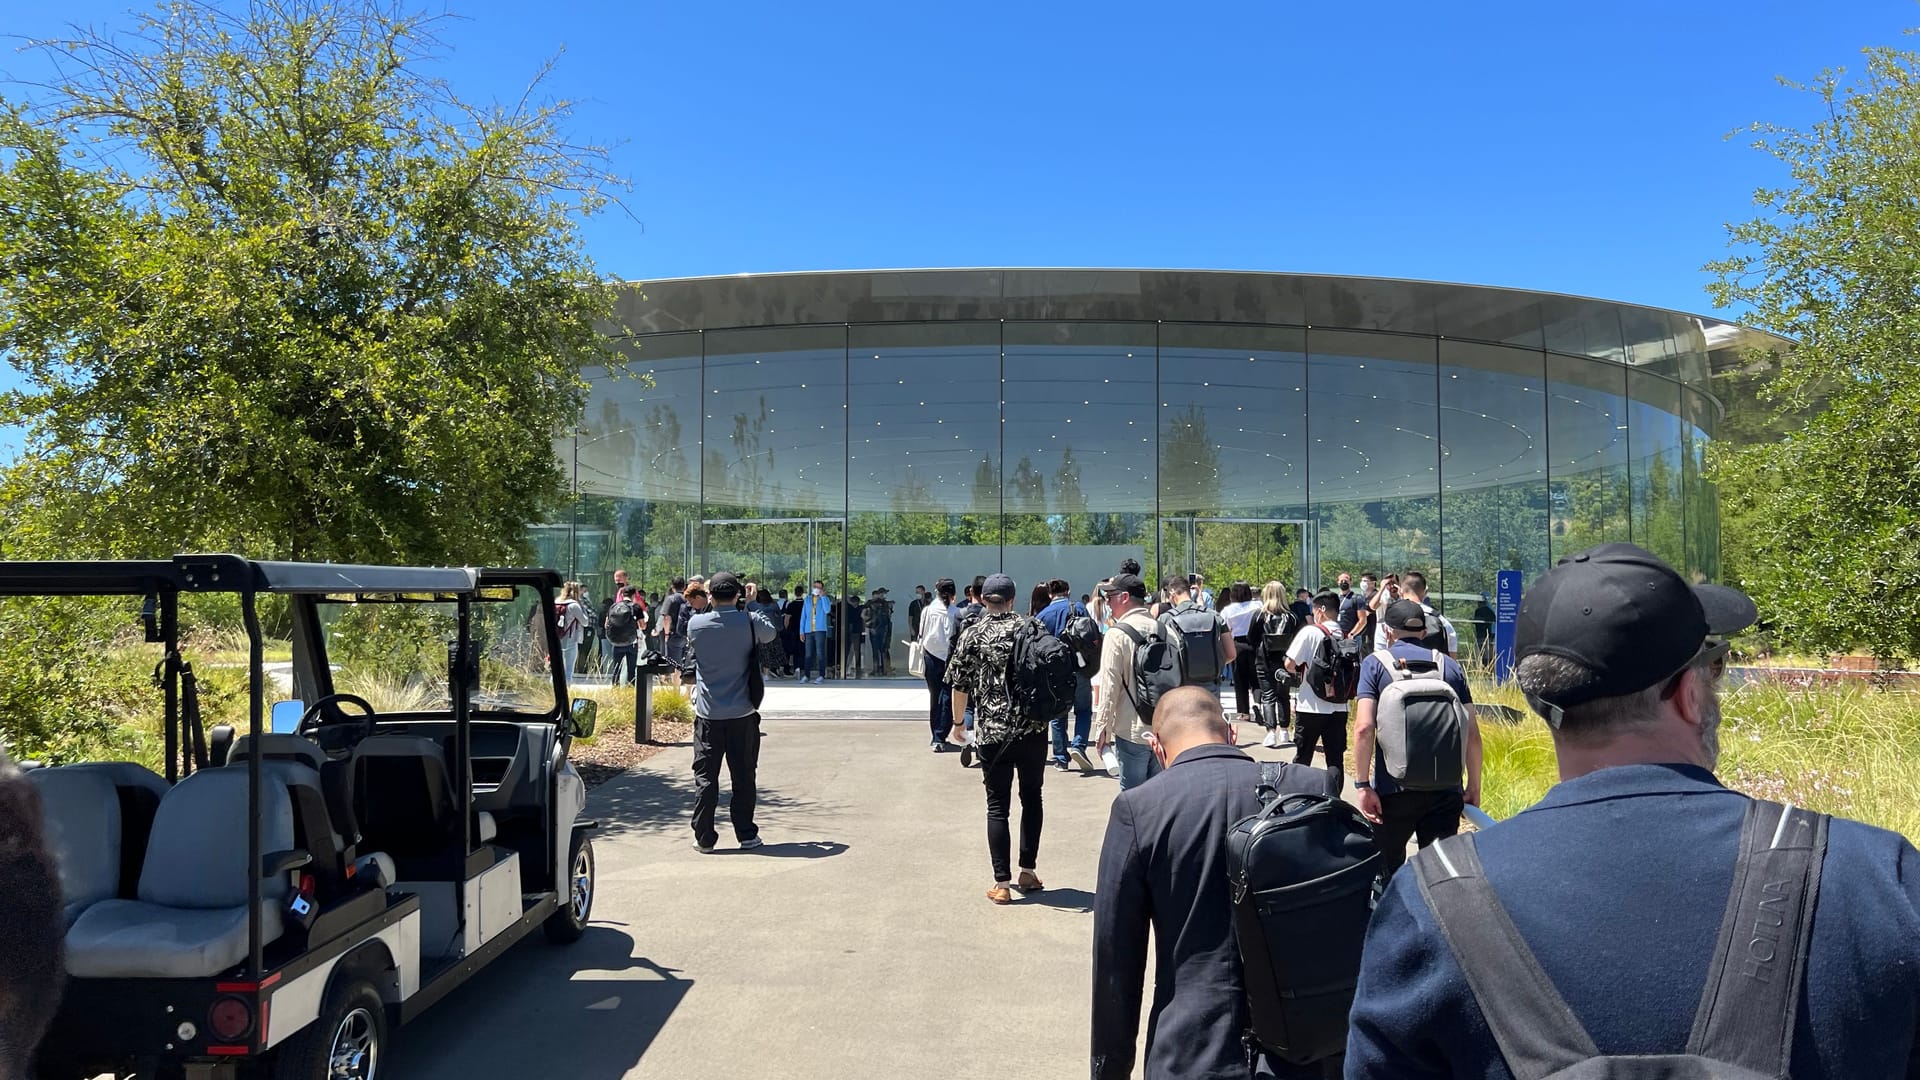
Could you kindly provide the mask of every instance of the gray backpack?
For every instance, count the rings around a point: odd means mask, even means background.
[[[1225,666],[1221,659],[1219,645],[1220,622],[1217,615],[1191,601],[1185,601],[1162,615],[1158,621],[1176,656],[1183,685],[1211,684],[1220,678]]]
[[[1803,991],[1830,818],[1756,799],[1746,809],[1730,893],[1706,983],[1687,1045],[1679,1054],[1603,1055],[1536,959],[1483,874],[1472,833],[1446,838],[1420,852],[1413,861],[1419,889],[1457,963],[1509,1071],[1518,1080],[1779,1080],[1790,1075],[1798,1005]]]
[[[1464,739],[1470,713],[1444,678],[1445,655],[1434,650],[1429,673],[1425,662],[1413,662],[1424,670],[1414,673],[1406,662],[1389,655],[1375,654],[1394,681],[1380,693],[1376,715],[1376,737],[1388,774],[1401,788],[1412,791],[1451,791],[1464,786]]]

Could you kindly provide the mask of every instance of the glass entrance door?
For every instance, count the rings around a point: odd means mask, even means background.
[[[726,570],[777,593],[782,588],[808,588],[813,580],[823,581],[829,593],[837,596],[845,579],[845,521],[838,518],[776,518],[768,519],[710,519],[702,523],[699,565],[703,574]]]
[[[1234,581],[1246,580],[1257,589],[1269,580],[1279,580],[1290,588],[1314,587],[1316,559],[1312,550],[1313,523],[1297,519],[1198,517],[1161,518],[1160,539],[1161,564],[1165,573],[1204,573],[1215,594]]]

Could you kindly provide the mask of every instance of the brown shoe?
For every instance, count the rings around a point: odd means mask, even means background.
[[[992,902],[999,905],[1005,905],[1012,903],[1012,896],[1008,884],[996,884],[986,892],[987,898]]]
[[[1045,885],[1033,871],[1023,869],[1020,873],[1014,887],[1024,893],[1044,891]]]

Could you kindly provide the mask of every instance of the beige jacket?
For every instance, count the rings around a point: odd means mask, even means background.
[[[1142,743],[1148,726],[1139,716],[1133,704],[1130,689],[1133,677],[1134,640],[1117,629],[1110,628],[1104,635],[1097,678],[1099,690],[1094,726],[1096,739],[1116,738]],[[1155,630],[1155,622],[1145,607],[1132,610],[1120,621],[1143,635]]]

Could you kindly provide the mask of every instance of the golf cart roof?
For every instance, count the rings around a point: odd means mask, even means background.
[[[480,572],[471,568],[395,567],[348,564],[256,561],[229,554],[182,554],[166,560],[43,561],[0,562],[0,596],[91,595],[141,595],[188,592],[235,593],[245,592],[342,596],[471,594],[477,589]]]

